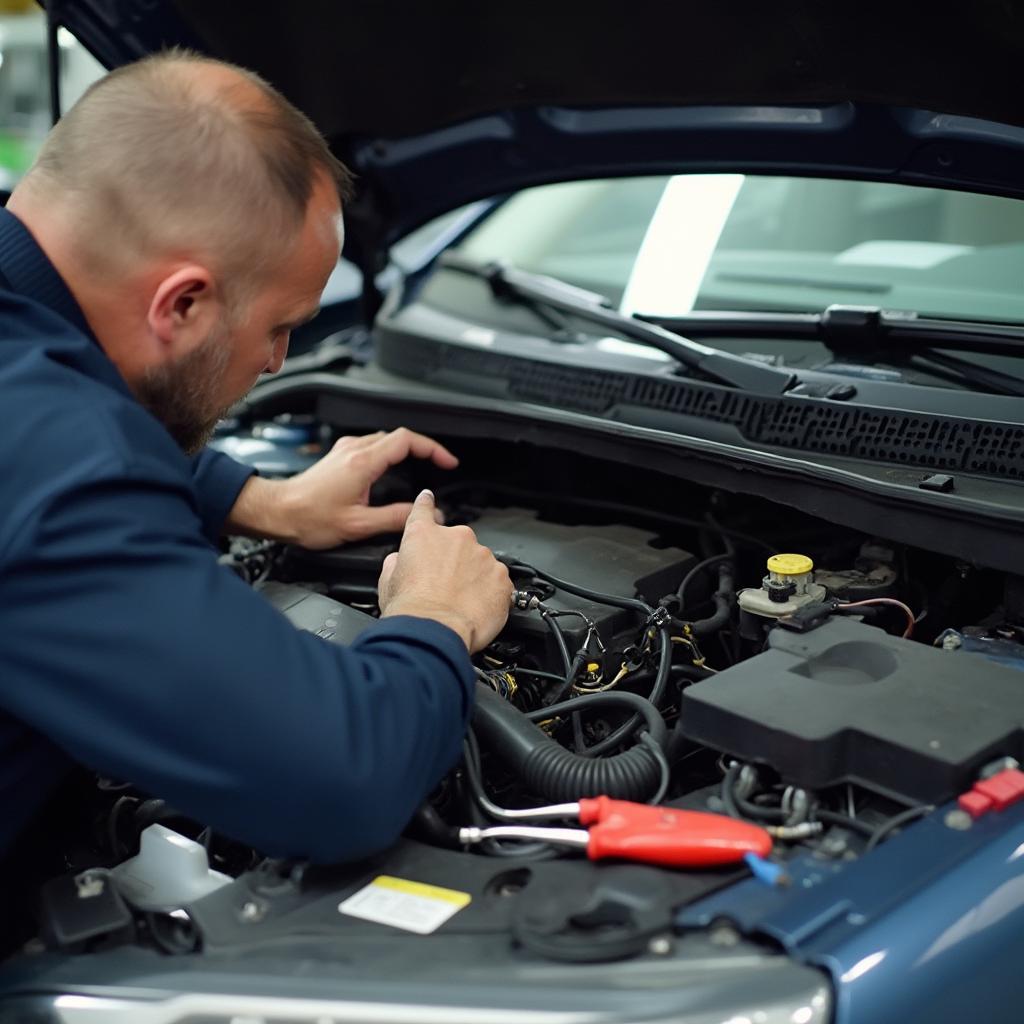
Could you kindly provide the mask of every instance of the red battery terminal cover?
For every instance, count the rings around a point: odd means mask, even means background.
[[[961,795],[958,800],[959,807],[976,819],[991,810],[1000,811],[1024,798],[1024,771],[1017,769],[1006,769],[989,778],[975,782],[971,790]]]

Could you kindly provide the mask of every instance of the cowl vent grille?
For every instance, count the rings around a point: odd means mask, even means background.
[[[476,375],[490,382],[501,381],[509,398],[602,416],[623,405],[683,415],[731,426],[751,444],[866,459],[913,468],[963,472],[1006,479],[1024,479],[1024,426],[842,404],[805,397],[754,396],[703,383],[559,364],[487,350],[477,350],[381,331],[376,354],[382,367],[401,375],[467,389],[467,378]]]

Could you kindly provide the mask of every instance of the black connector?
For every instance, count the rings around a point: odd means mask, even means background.
[[[789,615],[778,619],[777,622],[780,627],[799,633],[806,633],[824,624],[839,609],[839,602],[833,598],[827,600],[805,604]]]

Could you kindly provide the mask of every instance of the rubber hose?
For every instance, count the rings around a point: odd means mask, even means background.
[[[458,830],[448,825],[434,807],[428,803],[424,803],[415,812],[404,833],[415,839],[448,849],[462,849],[458,839]]]
[[[554,576],[544,570],[540,570],[511,556],[495,551],[495,558],[507,566],[510,570],[515,569],[528,572],[534,576],[548,582],[558,590],[564,591],[594,602],[635,612],[646,617],[653,614],[653,608],[645,602],[639,599],[607,594],[586,588]]]
[[[660,767],[656,758],[644,747],[640,746],[604,759],[588,759],[569,751],[551,739],[514,707],[485,685],[478,683],[474,728],[481,740],[514,769],[528,789],[545,799],[555,802],[574,801],[584,797],[606,795],[614,798],[640,800],[647,798],[657,790],[660,780]],[[665,727],[662,721],[660,735],[654,737],[659,744],[664,742]],[[582,705],[586,697],[567,703]]]
[[[708,618],[691,622],[691,629],[694,635],[699,637],[713,634],[722,628],[728,623],[733,602],[735,598],[734,589],[734,569],[731,562],[723,562],[718,566],[719,580],[717,589],[713,596],[715,611]]]
[[[659,662],[652,689],[647,699],[656,708],[664,696],[671,670],[672,649],[670,632],[666,626],[659,630],[660,639]],[[622,744],[639,727],[639,718],[634,715],[606,737],[587,749],[583,755],[589,758],[598,757]]]

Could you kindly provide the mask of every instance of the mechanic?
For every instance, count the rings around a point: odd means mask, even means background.
[[[270,481],[203,447],[218,419],[264,374],[282,367],[291,330],[315,314],[322,289],[339,257],[348,174],[307,119],[268,84],[246,70],[175,51],[119,69],[95,84],[56,126],[0,216],[0,382],[3,501],[0,516],[0,851],[10,849],[74,765],[132,784],[214,830],[268,853],[330,862],[358,857],[389,845],[459,754],[473,696],[472,652],[489,643],[506,621],[512,587],[507,571],[466,527],[444,527],[428,490],[410,504],[370,507],[369,488],[389,468],[412,456],[451,470],[458,460],[436,441],[405,430],[341,440],[314,468],[287,481]],[[386,560],[380,582],[381,618],[346,649],[299,630],[217,561],[216,540],[223,530],[322,548],[405,527],[399,552]]]

